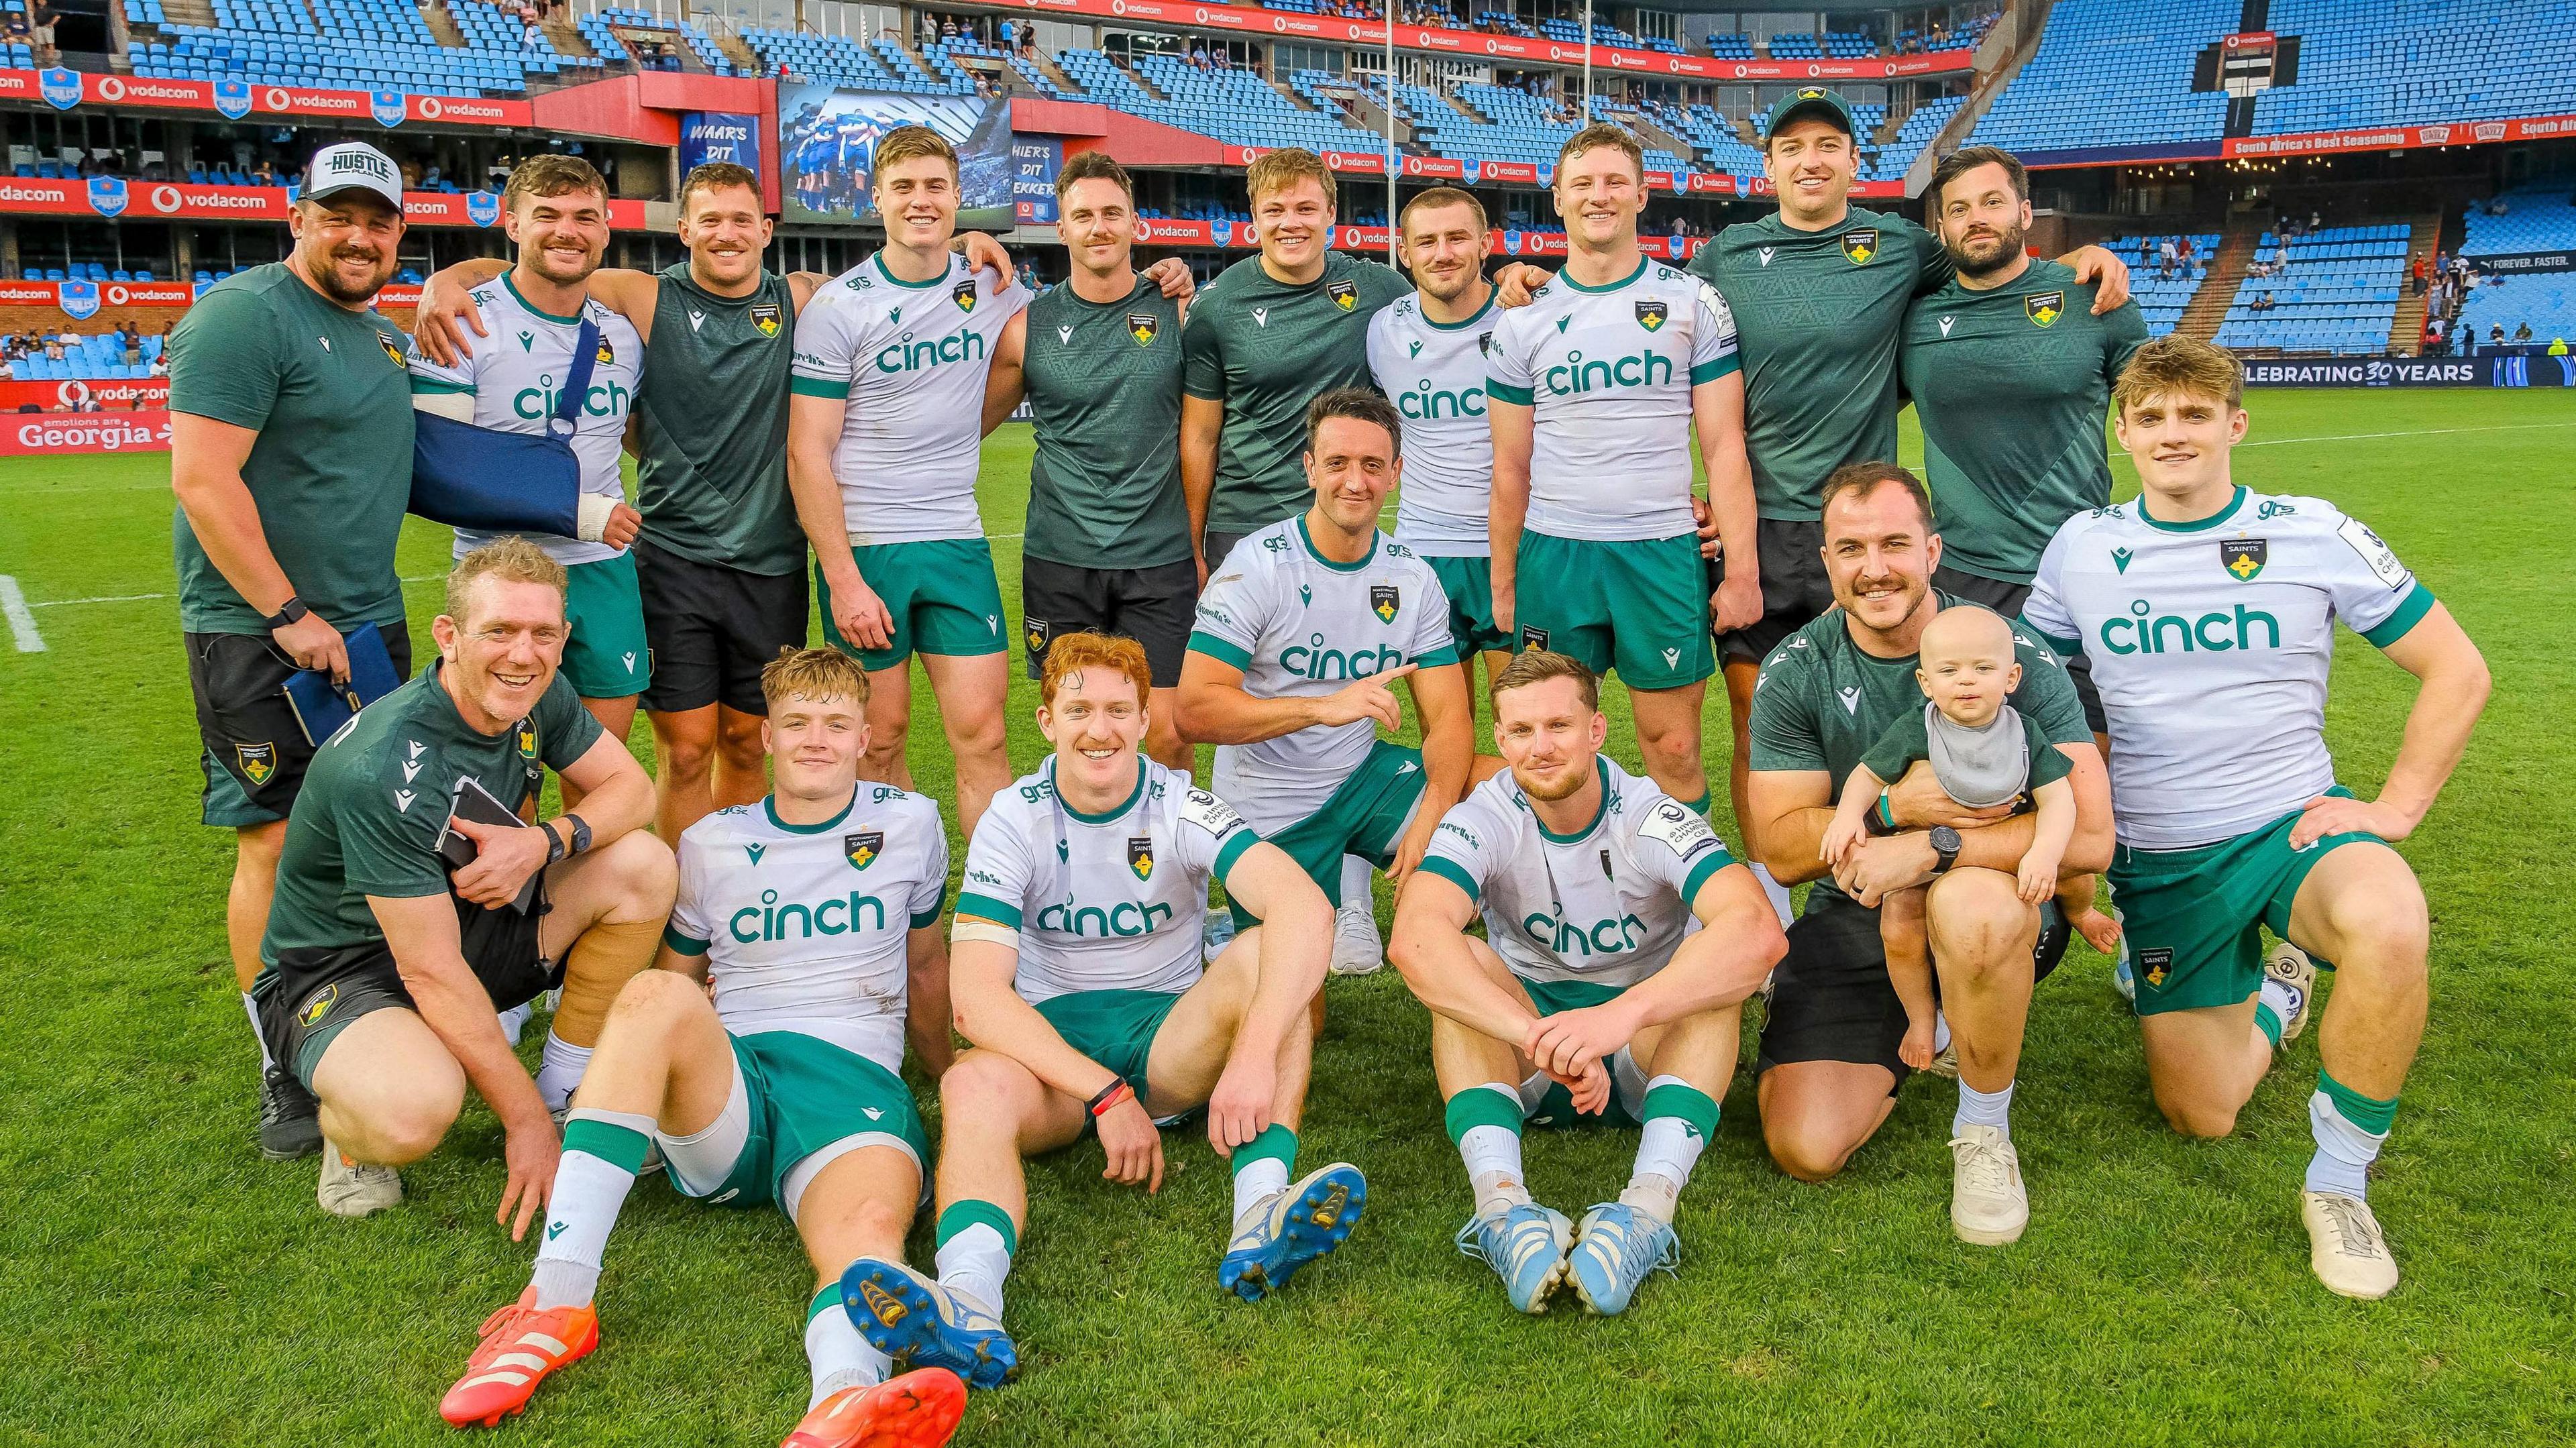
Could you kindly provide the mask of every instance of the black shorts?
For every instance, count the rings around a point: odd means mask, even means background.
[[[1897,1052],[1908,1026],[1904,1008],[1889,979],[1877,912],[1829,890],[1811,890],[1805,912],[1788,930],[1788,952],[1775,969],[1773,991],[1760,1039],[1755,1075],[1781,1064],[1820,1060],[1885,1066],[1900,1086],[1910,1073]],[[2053,902],[2043,903],[2041,931],[2033,954],[2034,982],[2051,974],[2067,948],[2070,933]]]
[[[1757,520],[1757,554],[1764,612],[1760,621],[1743,629],[1716,635],[1721,664],[1738,661],[1758,664],[1792,634],[1833,606],[1835,601],[1821,555],[1822,522],[1763,518]],[[1723,578],[1723,559],[1718,560],[1712,586]]]
[[[274,1060],[287,1067],[310,1091],[314,1072],[332,1039],[351,1023],[381,1008],[415,1009],[387,944],[381,941],[346,948],[285,950],[255,981],[253,992],[265,1041]],[[525,915],[508,908],[489,909],[457,899],[461,953],[498,1010],[508,1010],[560,985],[563,970],[542,960],[541,919],[549,908],[541,885],[537,901]]]
[[[1139,569],[1093,569],[1024,555],[1022,569],[1024,643],[1029,677],[1038,678],[1054,638],[1085,631],[1133,638],[1144,647],[1155,688],[1176,688],[1194,619],[1199,591],[1195,564],[1191,560]]]
[[[207,825],[242,828],[286,819],[318,743],[308,742],[282,688],[297,669],[267,634],[185,633],[183,639],[201,739],[201,768],[205,777],[201,818]],[[407,624],[397,622],[378,625],[397,675],[407,679],[412,669]]]
[[[651,674],[642,698],[646,710],[676,714],[719,703],[744,714],[766,715],[760,671],[784,649],[804,647],[809,630],[809,583],[804,569],[775,577],[696,561],[638,539],[633,546],[646,640],[651,653]]]
[[[2018,619],[2031,590],[2030,585],[2005,582],[1962,572],[1946,566],[1937,569],[1931,581],[1934,587],[1970,602],[1981,604],[2010,619]],[[2108,734],[2107,716],[2091,674],[2088,658],[2080,656],[2065,661],[2089,727],[2096,734]]]
[[[1233,550],[1250,533],[1226,533],[1210,529],[1203,533],[1204,556],[1211,578]]]

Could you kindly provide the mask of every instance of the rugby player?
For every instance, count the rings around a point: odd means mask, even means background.
[[[2173,335],[2141,347],[2117,380],[2117,433],[2143,479],[2140,498],[2068,519],[2044,552],[2023,619],[2062,653],[2091,655],[2109,720],[2118,845],[2110,864],[2136,969],[2136,1006],[2152,1092],[2169,1125],[2188,1136],[2221,1137],[2309,1014],[2316,974],[2304,955],[2262,952],[2261,927],[2337,969],[2319,1037],[2321,1065],[2307,1109],[2316,1147],[2300,1195],[2316,1276],[2339,1295],[2378,1299],[2395,1288],[2399,1269],[2367,1200],[2368,1173],[2386,1137],[2427,1017],[2429,916],[2418,880],[2395,848],[2423,820],[2460,759],[2491,687],[2484,658],[2449,613],[2370,528],[2318,497],[2260,495],[2232,481],[2229,452],[2248,432],[2241,364],[2215,346]],[[2400,744],[2375,801],[2338,785],[2322,732],[2337,619],[2420,680]]]
[[[1700,749],[1704,682],[1714,670],[1710,635],[1754,623],[1761,609],[1753,494],[1743,446],[1743,388],[1728,305],[1703,282],[1643,256],[1636,225],[1646,201],[1638,143],[1618,126],[1596,122],[1570,137],[1560,150],[1552,196],[1568,228],[1569,263],[1526,307],[1509,312],[1496,328],[1486,384],[1495,460],[1490,530],[1492,617],[1520,646],[1569,653],[1599,675],[1615,669],[1629,690],[1642,762],[1659,788],[1697,813],[1710,805]],[[1694,437],[1704,460],[1711,515],[1729,567],[1714,594],[1706,584],[1692,485]]]
[[[1876,907],[1888,892],[1927,884],[1928,937],[1939,995],[1957,1053],[1959,1094],[1952,1125],[1954,1231],[1964,1241],[1995,1246],[2019,1239],[2030,1213],[2008,1117],[2032,989],[2064,953],[2065,923],[2020,900],[2015,873],[2034,836],[2034,816],[1956,806],[1924,765],[1888,786],[1873,814],[1880,833],[1861,842],[1829,873],[1818,855],[1843,783],[1896,717],[1924,708],[1915,673],[1922,629],[1955,598],[1932,585],[1943,549],[1922,484],[1896,464],[1864,463],[1841,468],[1822,488],[1823,555],[1838,606],[1792,634],[1766,660],[1754,696],[1748,837],[1782,883],[1816,880],[1777,970],[1760,1044],[1758,1096],[1767,1148],[1786,1173],[1810,1182],[1833,1176],[1886,1119],[1910,1070],[1899,1055],[1908,1016],[1888,977]],[[2006,701],[2066,757],[2077,810],[2075,831],[2058,864],[2059,880],[2100,871],[2111,857],[2110,796],[2100,755],[2063,668],[2034,635],[2017,630],[2013,646],[2022,680]]]
[[[448,576],[445,608],[432,625],[441,658],[425,673],[367,707],[317,752],[290,821],[255,994],[271,1054],[318,1098],[324,1150],[317,1198],[333,1214],[361,1217],[400,1201],[399,1166],[429,1154],[457,1118],[470,1083],[503,1126],[508,1176],[497,1215],[519,1236],[546,1200],[560,1154],[553,1112],[569,1099],[617,992],[650,962],[676,886],[671,852],[650,834],[652,784],[620,740],[606,734],[558,672],[568,631],[565,569],[533,542],[513,536],[469,552]],[[451,814],[469,782],[526,819],[549,768],[584,796],[580,807],[532,827],[490,826]],[[560,987],[547,1059],[533,1083],[513,1053],[498,1013]],[[474,844],[475,859],[452,871],[439,846],[450,830]],[[542,876],[524,912],[515,903],[535,876]]]
[[[1417,289],[1375,313],[1368,328],[1368,361],[1377,387],[1395,403],[1410,437],[1399,494],[1395,539],[1422,559],[1440,581],[1449,604],[1449,629],[1462,660],[1481,657],[1488,685],[1508,661],[1512,640],[1494,624],[1488,560],[1493,455],[1485,388],[1487,358],[1500,315],[1493,286],[1480,271],[1491,244],[1484,207],[1469,191],[1436,186],[1411,198],[1398,219],[1400,251]]]
[[[945,945],[940,931],[949,849],[937,806],[926,798],[856,778],[866,740],[864,675],[852,659],[826,648],[784,653],[764,670],[763,735],[776,762],[777,790],[757,805],[730,806],[696,823],[679,842],[679,889],[657,965],[625,983],[567,1119],[531,1283],[517,1301],[487,1319],[466,1371],[439,1405],[449,1423],[490,1425],[521,1411],[550,1374],[594,1350],[601,1334],[595,1299],[609,1235],[649,1151],[657,1149],[684,1195],[741,1208],[774,1203],[794,1225],[817,1274],[803,1334],[812,1378],[807,1417],[786,1441],[790,1448],[854,1445],[891,1432],[907,1443],[944,1441],[962,1409],[963,1387],[942,1371],[886,1383],[888,1360],[865,1343],[839,1301],[840,1272],[859,1255],[897,1259],[917,1206],[929,1144],[900,1071],[906,1038],[932,1074],[950,1064]]]
[[[1150,666],[1136,641],[1071,633],[1049,648],[1036,721],[1054,751],[1047,763],[998,797],[969,846],[953,935],[955,1026],[973,1045],[943,1077],[935,1281],[886,1256],[860,1258],[843,1277],[844,1298],[862,1333],[899,1366],[949,1368],[980,1390],[1007,1381],[1019,1364],[1003,1322],[1003,1284],[1029,1218],[1022,1160],[1100,1134],[1109,1180],[1159,1191],[1166,1165],[1157,1125],[1204,1106],[1208,1141],[1233,1167],[1233,1225],[1216,1274],[1221,1288],[1256,1302],[1348,1237],[1363,1208],[1367,1185],[1356,1167],[1336,1162],[1291,1183],[1313,1043],[1305,1016],[1327,973],[1330,906],[1298,866],[1217,798],[1139,754],[1151,695]],[[1212,878],[1257,919],[1202,968],[1201,921]]]
[[[344,680],[350,671],[342,630],[377,624],[397,674],[409,676],[411,651],[394,551],[410,493],[413,444],[400,334],[369,309],[376,293],[394,273],[404,227],[400,174],[389,157],[361,142],[316,151],[287,220],[294,247],[286,261],[244,269],[204,292],[171,333],[169,351],[174,541],[181,625],[200,736],[204,824],[233,829],[236,854],[224,916],[236,984],[262,1050],[258,1149],[272,1161],[308,1155],[321,1145],[313,1100],[291,1070],[271,1058],[253,997],[289,813],[319,741],[308,740],[280,690],[295,669],[325,669]],[[288,346],[309,333],[323,346]]]
[[[1833,604],[1821,557],[1819,489],[1834,470],[1852,463],[1898,457],[1898,344],[1910,300],[1950,282],[1954,270],[1937,237],[1900,214],[1855,208],[1849,203],[1859,165],[1852,117],[1846,100],[1832,89],[1809,85],[1789,92],[1771,109],[1762,143],[1764,169],[1779,203],[1776,213],[1724,229],[1692,259],[1688,270],[1718,288],[1737,328],[1745,391],[1745,446],[1755,491],[1762,617],[1717,640],[1735,739],[1729,782],[1738,819],[1746,815],[1747,725],[1759,664],[1789,635]],[[2092,311],[2106,313],[2127,300],[2127,266],[2104,248],[2088,245],[2057,259],[2095,287]],[[1787,892],[1754,863],[1784,923],[1789,919]]]
[[[1000,334],[1030,300],[1006,270],[998,278],[949,251],[959,203],[957,157],[949,141],[924,126],[903,126],[885,135],[874,153],[873,185],[888,237],[875,256],[825,285],[797,322],[788,458],[788,483],[812,549],[826,641],[858,657],[871,676],[869,752],[861,776],[908,788],[912,657],[921,656],[953,755],[960,822],[970,836],[993,794],[1012,778],[1003,736],[1008,659],[1003,606],[976,500],[987,376]]]
[[[597,541],[543,536],[532,539],[565,569],[568,581],[562,673],[603,729],[623,744],[654,663],[644,633],[635,559],[630,550],[642,517],[626,503],[619,460],[634,398],[644,371],[644,349],[637,327],[590,296],[586,284],[603,257],[609,236],[607,184],[586,160],[563,153],[541,151],[515,166],[504,190],[505,227],[519,254],[511,270],[471,293],[481,331],[500,340],[453,366],[441,366],[417,350],[409,363],[414,408],[493,430],[546,436],[585,320],[596,329],[593,369],[570,442],[580,465],[585,523],[605,509],[607,519]],[[499,536],[459,528],[453,545],[457,559]],[[567,781],[567,808],[579,804],[578,789]]]
[[[1555,1286],[1567,1282],[1590,1313],[1618,1315],[1650,1272],[1678,1265],[1673,1219],[1679,1196],[1713,1131],[1738,1052],[1741,1002],[1758,988],[1787,947],[1761,889],[1735,862],[1704,818],[1600,755],[1607,730],[1593,674],[1572,656],[1536,649],[1520,652],[1491,684],[1495,742],[1508,765],[1446,814],[1396,913],[1392,953],[1409,986],[1433,1013],[1432,1050],[1448,1126],[1469,1174],[1476,1208],[1456,1243],[1500,1273],[1515,1310],[1542,1313]],[[1578,1227],[1530,1196],[1521,1167],[1524,1123],[1575,1124],[1583,1116],[1643,1125],[1632,1178],[1617,1199],[1590,1207]],[[1484,939],[1466,933],[1482,917]]]
[[[1182,737],[1216,745],[1213,785],[1335,900],[1340,921],[1359,915],[1370,931],[1359,952],[1337,937],[1332,968],[1345,974],[1382,966],[1365,876],[1355,892],[1342,861],[1353,854],[1402,883],[1420,863],[1438,821],[1471,783],[1473,714],[1441,584],[1427,564],[1376,526],[1400,473],[1402,425],[1393,406],[1372,390],[1344,388],[1320,396],[1308,409],[1310,509],[1299,517],[1267,526],[1239,543],[1202,596],[1179,691]],[[1404,679],[1421,718],[1420,749],[1381,740],[1377,730],[1402,728],[1402,709],[1392,685]]]

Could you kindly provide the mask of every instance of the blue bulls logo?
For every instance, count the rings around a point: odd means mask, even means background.
[[[100,308],[100,292],[96,282],[85,281],[65,281],[58,284],[59,306],[64,313],[75,320],[85,319],[95,314]]]
[[[1479,183],[1481,171],[1480,163],[1474,160],[1462,161],[1462,183],[1471,186]]]
[[[91,208],[101,216],[113,218],[121,214],[127,207],[129,197],[126,183],[120,178],[109,176],[91,177],[87,183],[87,200]]]
[[[477,227],[488,228],[495,224],[501,214],[500,197],[488,191],[478,191],[465,196],[466,213],[470,222]]]
[[[78,105],[83,97],[83,83],[79,72],[66,68],[50,68],[39,71],[40,96],[43,100],[59,109],[69,110]]]
[[[251,90],[247,82],[238,80],[221,80],[213,84],[213,104],[220,114],[229,119],[238,119],[247,114],[252,106]]]
[[[1555,168],[1553,164],[1539,164],[1536,168],[1537,173],[1536,178],[1537,184],[1543,187],[1552,187],[1553,175]]]
[[[1516,229],[1506,229],[1503,233],[1503,245],[1507,255],[1519,255],[1522,245],[1522,233]]]
[[[382,127],[391,128],[399,126],[408,116],[404,92],[377,90],[370,92],[371,115]]]

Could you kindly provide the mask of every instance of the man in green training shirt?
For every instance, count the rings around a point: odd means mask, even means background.
[[[1929,201],[1955,276],[1914,303],[1906,319],[1900,371],[1926,437],[1926,474],[1946,547],[1935,587],[2017,617],[2048,541],[2069,517],[2109,504],[2111,483],[2104,432],[2111,386],[2149,332],[2134,302],[2097,315],[2092,290],[2070,267],[2028,257],[2024,239],[2031,220],[2026,171],[2016,157],[1996,147],[1970,147],[1943,160],[1933,174]],[[2083,659],[2069,666],[2092,730],[2108,733],[2103,708]]]
[[[1182,390],[1182,308],[1133,267],[1135,212],[1131,178],[1105,151],[1069,157],[1055,184],[1061,236],[1072,264],[1069,281],[1036,299],[1003,333],[987,382],[987,428],[1010,416],[1024,397],[1032,410],[1036,443],[1022,553],[1023,635],[1030,677],[1041,677],[1053,639],[1076,632],[1131,637],[1143,646],[1151,674],[1144,744],[1150,758],[1186,777],[1194,770],[1195,751],[1178,736],[1176,692],[1200,591],[1178,454]]]

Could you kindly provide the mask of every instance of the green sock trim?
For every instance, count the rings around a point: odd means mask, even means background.
[[[818,1289],[809,1304],[807,1315],[808,1323],[825,1312],[843,1306],[840,1288],[836,1284]]]
[[[964,1199],[953,1203],[940,1213],[935,1228],[935,1246],[943,1247],[960,1232],[978,1224],[991,1226],[1001,1236],[1006,1253],[1015,1256],[1017,1247],[1017,1232],[1008,1213],[996,1203],[976,1199]]]
[[[561,1146],[566,1151],[582,1151],[633,1174],[639,1172],[648,1152],[650,1141],[645,1135],[626,1127],[586,1117],[576,1112],[567,1119]]]
[[[1274,1124],[1264,1129],[1255,1139],[1234,1149],[1230,1158],[1231,1172],[1238,1174],[1253,1162],[1274,1158],[1293,1171],[1298,1145],[1296,1133],[1283,1125]]]
[[[1479,1126],[1497,1126],[1519,1136],[1523,1130],[1523,1114],[1518,1093],[1506,1085],[1495,1083],[1462,1090],[1448,1100],[1445,1112],[1446,1131],[1453,1144],[1459,1142],[1469,1130]]]
[[[2284,1027],[2282,1020],[2269,1002],[2257,1002],[2254,1021],[2276,1051],[2282,1043]]]
[[[1651,1088],[1645,1097],[1642,1108],[1642,1120],[1650,1120],[1659,1116],[1678,1116],[1704,1140],[1713,1139],[1720,1112],[1719,1104],[1705,1092],[1685,1084],[1669,1083]]]
[[[1706,816],[1713,803],[1713,792],[1704,790],[1696,800],[1682,802],[1684,808],[1695,815]]]
[[[2384,1100],[2369,1097],[2335,1080],[2321,1068],[2318,1075],[2318,1089],[2326,1095],[2337,1112],[2354,1125],[2374,1135],[2385,1136],[2391,1129],[2398,1101],[2395,1097]]]

